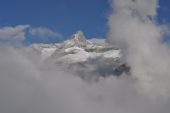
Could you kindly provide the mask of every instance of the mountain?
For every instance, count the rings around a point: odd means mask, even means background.
[[[93,39],[87,40],[83,32],[79,31],[74,34],[67,40],[61,43],[49,44],[34,44],[29,46],[38,53],[39,53],[43,61],[44,60],[53,59],[54,63],[57,65],[63,66],[69,70],[74,70],[74,72],[79,73],[80,77],[87,79],[92,77],[93,72],[97,73],[101,76],[107,76],[112,75],[119,76],[123,73],[125,72],[129,72],[129,68],[122,60],[122,54],[120,49],[113,46],[111,46],[107,43],[106,43],[104,39]]]

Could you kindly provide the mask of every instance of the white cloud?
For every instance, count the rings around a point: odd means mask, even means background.
[[[41,41],[48,41],[48,39],[52,38],[56,38],[60,39],[64,37],[59,33],[52,30],[44,27],[40,27],[36,28],[31,27],[31,25],[17,25],[15,26],[5,26],[1,28],[0,29],[0,40],[3,41],[9,42],[12,43],[16,43],[20,42],[19,43],[25,40],[26,39],[32,38],[32,37],[36,38]],[[26,36],[26,32],[27,33],[29,37]]]
[[[0,58],[0,108],[0,113],[21,113],[25,112],[32,113],[144,113],[169,113],[169,103],[163,103],[163,101],[158,99],[159,100],[154,101],[146,96],[148,95],[143,95],[137,92],[136,88],[135,90],[136,82],[133,78],[122,77],[118,78],[113,76],[106,78],[104,78],[97,82],[91,83],[82,80],[77,76],[71,72],[66,70],[64,67],[60,68],[54,64],[50,62],[41,62],[40,58],[34,54],[29,50],[23,48],[1,47],[0,50]],[[92,74],[98,74],[97,73]]]
[[[124,50],[125,54],[125,58],[129,65],[131,66],[132,70],[132,75],[133,77],[138,79],[140,81],[138,82],[141,87],[140,91],[145,91],[145,93],[151,93],[151,96],[161,95],[169,98],[170,90],[169,85],[170,77],[170,73],[169,69],[170,65],[170,61],[169,56],[170,56],[168,47],[161,42],[161,39],[165,32],[165,27],[167,27],[163,25],[159,26],[153,19],[157,16],[158,1],[156,0],[113,0],[112,4],[114,13],[110,15],[109,19],[109,23],[108,23],[110,28],[109,37],[110,42],[115,43],[121,47]]]
[[[157,8],[159,7],[158,4],[158,0],[112,0],[112,7],[114,8],[114,12],[119,13],[135,13],[143,17],[150,16],[156,16],[157,12]]]
[[[25,31],[31,26],[29,25],[18,25],[14,27],[10,26],[6,26],[2,28],[0,28],[0,39],[4,40],[8,40],[11,41],[9,40],[16,41],[22,41],[26,38],[25,35]]]
[[[53,31],[50,29],[43,27],[37,27],[39,28],[34,28],[30,29],[30,34],[34,35],[32,36],[46,37],[46,38],[51,37],[55,37],[62,38],[63,37],[60,33]]]

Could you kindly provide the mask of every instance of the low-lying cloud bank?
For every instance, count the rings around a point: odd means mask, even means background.
[[[114,113],[169,113],[170,109],[169,89],[168,85],[170,75],[168,68],[170,63],[168,59],[169,53],[167,47],[160,42],[160,38],[162,37],[164,31],[164,27],[158,25],[154,22],[153,17],[156,16],[157,0],[113,0],[113,14],[111,14],[109,19],[110,33],[110,40],[114,42],[122,48],[125,52],[125,59],[132,68],[132,75],[128,77],[126,76],[116,77],[112,76],[105,78],[101,78],[101,80],[97,82],[91,83],[84,81],[79,77],[72,74],[66,70],[55,65],[51,61],[44,62],[29,49],[25,47],[0,46],[0,112],[3,113]]]
[[[72,74],[63,68],[58,67],[50,62],[43,62],[30,50],[26,48],[22,48],[18,49],[11,47],[2,47],[1,45],[0,52],[0,60],[0,111],[2,113],[53,113],[106,113],[113,113],[111,112],[120,113],[141,113],[145,112],[154,113],[169,113],[169,109],[170,101],[168,97],[166,101],[163,97],[158,97],[155,99],[150,98],[150,95],[155,95],[152,93],[149,95],[145,95],[138,90],[138,81],[131,77],[122,76],[118,78],[114,76],[112,76],[105,78],[101,78],[100,81],[92,83],[83,80],[79,77]]]

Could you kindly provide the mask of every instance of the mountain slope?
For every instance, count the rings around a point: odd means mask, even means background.
[[[110,75],[114,75],[118,76],[122,74],[124,72],[128,72],[130,68],[126,66],[121,59],[122,55],[121,50],[113,46],[109,46],[104,40],[105,39],[95,39],[87,40],[84,35],[82,31],[78,31],[78,32],[74,34],[71,38],[61,43],[51,44],[34,44],[30,46],[33,49],[38,52],[43,60],[45,60],[52,59],[56,65],[63,65],[68,69],[73,70],[78,73],[80,73],[81,76],[89,78],[86,76],[88,75],[92,76],[90,75],[94,72],[99,72],[99,75],[106,76]]]

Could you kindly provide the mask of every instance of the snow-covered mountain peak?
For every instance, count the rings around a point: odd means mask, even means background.
[[[81,31],[79,31],[77,32],[71,36],[71,38],[65,41],[64,41],[62,45],[63,45],[63,48],[75,47],[76,45],[76,47],[85,48],[93,45],[92,42],[88,41],[85,36],[83,32]]]
[[[49,44],[32,44],[31,47],[32,48],[40,52],[43,58],[47,58],[53,55],[54,56],[59,53],[66,54],[62,57],[68,56],[77,57],[77,62],[79,58],[75,55],[79,54],[79,56],[86,57],[85,59],[88,59],[90,54],[90,56],[107,56],[108,58],[108,52],[111,59],[112,58],[120,58],[121,56],[121,51],[119,49],[112,46],[110,46],[106,44],[101,44],[101,42],[103,43],[107,43],[103,40],[105,39],[101,39],[87,40],[83,32],[81,31],[79,31],[74,34],[67,40],[61,43]],[[81,55],[84,53],[86,53],[86,55]],[[70,59],[69,59],[70,61],[72,60]]]
[[[83,32],[81,31],[77,31],[73,36],[72,38],[77,41],[82,42],[86,42],[86,38]]]
[[[100,70],[103,76],[107,74],[115,74],[119,75],[125,71],[129,70],[128,69],[122,60],[121,61],[122,54],[120,49],[113,46],[108,45],[105,41],[105,39],[93,39],[89,40],[87,39],[82,31],[79,31],[74,34],[69,39],[65,41],[60,43],[50,44],[34,44],[30,46],[30,47],[39,52],[43,60],[50,59],[51,59],[57,64],[63,64],[69,68],[76,68],[76,70],[82,72],[82,69],[87,71],[92,70],[86,67],[92,66],[94,68],[93,71]]]

